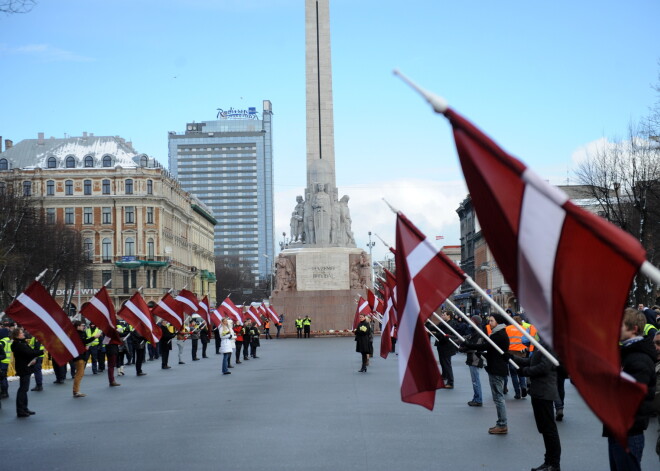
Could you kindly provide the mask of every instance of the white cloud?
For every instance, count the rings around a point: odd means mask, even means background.
[[[73,52],[57,48],[47,44],[31,44],[17,47],[9,47],[5,45],[0,45],[0,53],[7,54],[27,55],[28,56],[34,57],[46,62],[89,62],[95,60],[92,58],[80,55]]]
[[[349,194],[350,198],[349,206],[353,223],[352,227],[358,247],[368,250],[368,231],[379,235],[388,244],[395,246],[395,215],[383,201],[383,197],[395,208],[401,211],[432,240],[441,234],[445,239],[438,241],[438,245],[460,245],[460,231],[459,220],[456,210],[461,201],[466,197],[467,191],[464,181],[440,181],[417,179],[403,179],[379,182],[378,186],[339,188],[339,195]],[[290,233],[289,222],[294,207],[296,195],[302,194],[303,186],[299,189],[289,189],[275,192],[275,227],[277,244],[282,240],[282,232]],[[381,260],[388,252],[387,248],[373,235],[371,240],[376,242],[373,251],[374,259]]]
[[[598,152],[615,147],[617,144],[608,140],[607,138],[603,137],[585,144],[576,149],[571,155],[571,159],[574,165],[576,166],[586,160],[587,160],[588,156],[593,155]]]

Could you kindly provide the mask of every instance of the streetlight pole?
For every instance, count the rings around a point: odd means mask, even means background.
[[[372,242],[371,237],[373,232],[369,231],[368,234],[369,238],[369,242],[367,244],[368,249],[369,247],[370,262],[371,268],[370,266],[372,285],[374,282],[375,276],[374,269],[373,264],[374,266],[372,254],[372,249],[375,245],[375,242]]]

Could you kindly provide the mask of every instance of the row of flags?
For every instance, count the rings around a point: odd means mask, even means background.
[[[503,275],[525,308],[530,320],[556,353],[586,403],[618,440],[623,443],[647,388],[628,375],[622,374],[618,347],[621,322],[633,278],[646,264],[644,247],[629,234],[601,218],[578,207],[561,191],[544,181],[437,97],[421,89],[404,78],[425,97],[438,113],[442,113],[451,124],[462,169],[483,234]],[[434,407],[435,391],[444,386],[423,324],[468,277],[417,228],[401,212],[397,212],[395,257],[396,277],[387,271],[381,292],[385,308],[382,313],[381,356],[387,357],[395,330],[399,351],[399,379],[402,401],[418,404],[430,409]]]
[[[175,298],[168,292],[151,310],[138,290],[130,297],[117,314],[105,285],[81,309],[80,314],[97,326],[105,334],[104,344],[122,344],[117,328],[117,315],[122,318],[150,343],[155,344],[160,340],[162,332],[155,320],[157,316],[168,322],[178,331],[182,329],[186,317],[196,313],[206,325],[218,327],[224,317],[230,317],[232,321],[241,325],[248,317],[260,326],[262,316],[276,323],[280,322],[279,317],[274,308],[263,303],[258,307],[251,306],[245,313],[227,297],[217,309],[211,309],[206,295],[201,301],[190,291],[182,289]],[[68,316],[39,281],[36,280],[10,304],[5,313],[39,340],[58,364],[65,364],[72,359],[84,353],[86,349]]]

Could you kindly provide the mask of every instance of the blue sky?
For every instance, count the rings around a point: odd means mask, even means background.
[[[520,0],[452,2],[441,0],[330,0],[337,176],[340,194],[349,193],[356,241],[365,248],[368,230],[380,234],[387,242],[394,243],[394,217],[380,200],[384,196],[430,236],[444,235],[446,244],[460,243],[456,207],[466,193],[450,131],[445,119],[432,113],[423,100],[391,73],[397,67],[422,86],[446,98],[449,103],[549,181],[562,184],[571,177],[577,150],[603,138],[624,137],[629,121],[641,118],[658,97],[650,86],[658,83],[660,48],[660,3],[654,0],[533,2]],[[2,89],[0,135],[17,142],[43,132],[48,136],[81,135],[84,130],[99,135],[119,135],[132,141],[136,149],[167,163],[167,131],[183,132],[185,122],[215,119],[217,108],[260,106],[264,98],[273,102],[277,233],[288,232],[288,218],[305,183],[304,0],[41,0],[30,14],[0,16],[0,65]],[[378,259],[386,253],[381,243],[373,251]]]

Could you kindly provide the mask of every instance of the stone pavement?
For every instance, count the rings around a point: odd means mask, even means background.
[[[361,363],[351,338],[262,340],[259,357],[235,366],[232,375],[220,375],[221,359],[210,347],[211,357],[193,363],[187,350],[184,366],[176,364],[176,355],[171,355],[170,370],[161,370],[159,360],[145,363],[146,376],[136,378],[134,368],[126,367],[127,376],[117,377],[122,387],[108,388],[106,374],[93,376],[88,368],[80,390],[89,396],[75,400],[72,396],[72,379],[64,385],[52,385],[53,375],[45,376],[43,392],[29,392],[29,406],[37,415],[19,420],[15,413],[15,393],[18,383],[10,383],[10,399],[3,400],[0,421],[3,436],[0,469],[93,471],[135,469],[146,470],[194,469],[269,470],[387,471],[391,470],[504,471],[527,470],[544,462],[542,437],[537,433],[529,400],[514,400],[510,392],[507,399],[509,435],[492,437],[486,430],[495,424],[495,409],[488,389],[483,409],[466,406],[472,395],[468,369],[461,354],[454,357],[455,390],[438,390],[435,411],[400,402],[397,380],[397,356],[385,360],[375,356],[367,374],[356,373]],[[608,470],[606,439],[601,438],[601,426],[568,382],[564,422],[558,424],[563,447],[562,470]],[[658,424],[654,422],[646,434],[643,470],[660,469],[654,449]],[[487,388],[486,374],[482,374],[482,387]]]

